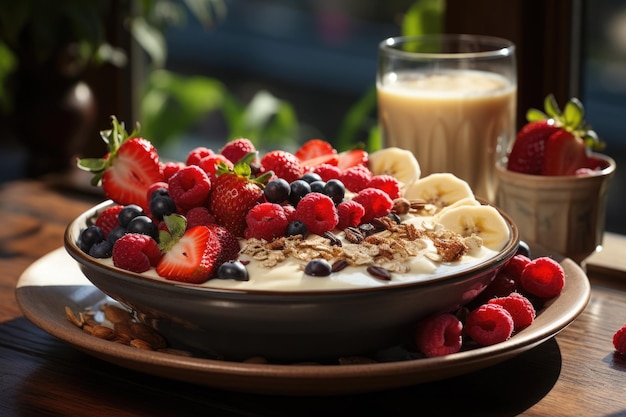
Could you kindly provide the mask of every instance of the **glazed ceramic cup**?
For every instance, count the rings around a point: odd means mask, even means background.
[[[529,243],[537,243],[545,248],[566,256],[579,263],[601,247],[605,224],[605,220],[608,184],[614,173],[616,166],[615,161],[609,157],[597,154],[596,156],[604,161],[604,168],[596,174],[586,174],[566,176],[544,176],[523,174],[509,171],[500,162],[496,167],[499,183],[497,195],[497,205],[505,212],[510,215],[518,227],[521,239]]]
[[[444,34],[413,37],[390,38],[380,43],[377,77],[378,109],[382,135],[386,145],[411,150],[419,160],[422,176],[440,172],[450,172],[468,182],[475,194],[493,203],[495,198],[494,163],[505,155],[515,136],[517,82],[514,45],[508,40],[484,36]]]

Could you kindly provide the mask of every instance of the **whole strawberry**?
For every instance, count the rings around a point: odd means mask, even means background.
[[[544,101],[545,112],[535,109],[530,109],[527,113],[528,123],[519,131],[508,159],[508,170],[527,174],[555,176],[562,175],[574,175],[582,169],[597,169],[597,161],[589,154],[589,150],[602,149],[602,144],[595,133],[584,121],[584,107],[578,99],[572,98],[566,104],[562,113],[553,96],[549,95]]]
[[[251,153],[230,168],[224,164],[218,165],[217,176],[209,195],[208,208],[215,218],[217,223],[231,231],[236,237],[243,237],[246,226],[246,217],[251,208],[259,203],[263,196],[263,185],[274,173],[268,172],[257,178],[253,178],[249,160],[254,158],[255,154]]]
[[[150,209],[147,195],[148,188],[154,183],[163,181],[163,172],[156,149],[148,140],[137,136],[137,131],[135,130],[129,134],[125,131],[123,123],[119,123],[116,118],[112,116],[112,129],[100,133],[108,146],[108,154],[103,158],[83,158],[78,161],[78,167],[95,174],[92,180],[92,185],[101,185],[105,196],[121,205],[137,204],[145,210]]]

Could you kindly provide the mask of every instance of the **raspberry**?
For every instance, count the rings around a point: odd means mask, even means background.
[[[295,207],[289,204],[286,204],[282,206],[286,217],[289,223],[295,220],[296,220],[295,215],[296,211]]]
[[[528,263],[532,260],[526,256],[521,254],[517,254],[508,261],[501,271],[506,273],[518,283],[520,282],[521,275],[524,269]]]
[[[301,199],[296,208],[295,219],[301,221],[309,232],[320,235],[335,228],[338,223],[338,216],[333,202],[331,198],[325,195],[316,192],[312,192],[307,194]]]
[[[479,344],[485,346],[496,344],[508,340],[513,332],[514,327],[514,323],[510,313],[502,306],[495,304],[484,304],[468,314],[465,325],[466,334]]]
[[[202,206],[192,208],[185,213],[187,224],[186,228],[190,229],[195,226],[201,225],[205,226],[211,224],[216,224],[216,220],[215,218],[206,207]]]
[[[341,169],[334,165],[330,164],[321,164],[314,167],[310,171],[317,174],[322,178],[323,181],[328,181],[332,179],[339,179],[341,173]]]
[[[551,258],[547,257],[539,257],[529,262],[523,270],[520,280],[521,285],[524,291],[541,298],[551,298],[560,294],[564,286],[565,276],[562,266]]]
[[[261,160],[261,165],[265,172],[272,170],[276,176],[285,180],[290,183],[300,178],[304,173],[304,169],[299,159],[289,152],[281,150],[275,150],[265,154]]]
[[[477,307],[487,302],[491,299],[497,297],[507,297],[512,293],[520,290],[520,288],[514,279],[506,272],[501,270],[497,274],[493,281],[470,303],[474,306]]]
[[[214,151],[208,148],[204,147],[196,147],[189,152],[186,159],[186,165],[198,165],[201,159],[207,156],[214,154]]]
[[[118,216],[123,207],[122,205],[114,205],[108,207],[101,212],[96,219],[95,224],[97,226],[101,229],[103,233],[105,238],[109,235],[110,231],[119,226]]]
[[[211,189],[211,183],[207,175],[202,169],[195,165],[191,165],[182,169],[168,180],[169,192],[176,205],[186,211],[194,207],[204,205],[207,201],[209,193]]]
[[[243,234],[247,238],[255,238],[270,241],[279,236],[284,236],[288,223],[288,221],[282,206],[274,203],[262,203],[253,207],[246,216],[246,221],[247,227]]]
[[[133,272],[140,273],[149,270],[151,266],[156,266],[161,257],[161,253],[157,243],[154,239],[147,235],[135,233],[127,233],[118,239],[113,246],[112,257],[113,262],[116,267]]]
[[[363,223],[369,222],[375,218],[388,215],[393,207],[393,202],[389,196],[384,191],[373,188],[365,188],[355,195],[352,200],[361,204],[365,208],[365,213],[361,221]]]
[[[615,348],[615,350],[621,354],[622,354],[626,355],[626,324],[624,324],[621,328],[617,330],[613,336],[613,344]]]
[[[371,180],[372,174],[370,170],[366,166],[362,165],[356,165],[350,168],[349,168],[341,173],[339,179],[349,191],[356,193],[366,188]]]
[[[455,315],[448,313],[444,313],[427,318],[421,321],[418,326],[416,336],[416,343],[418,350],[428,357],[432,357],[441,356],[458,352],[462,345],[462,334],[463,326],[461,322]]]
[[[338,220],[337,229],[343,230],[348,227],[357,227],[360,223],[363,216],[365,212],[365,210],[361,204],[355,201],[351,200],[345,200],[337,205]]]
[[[376,188],[385,191],[389,196],[393,200],[401,197],[401,191],[399,181],[394,177],[390,175],[374,175],[367,186],[367,188]]]
[[[496,304],[503,307],[510,313],[514,323],[514,330],[518,330],[529,326],[534,320],[536,316],[535,310],[531,302],[526,297],[516,292],[514,292],[505,297],[494,298],[488,301],[489,304]]]
[[[220,151],[220,155],[221,154],[234,164],[240,160],[244,156],[251,152],[255,152],[257,151],[253,143],[249,139],[243,138],[239,138],[226,143]]]
[[[168,162],[163,165],[163,177],[165,181],[166,181],[183,168],[185,165],[181,163],[175,162]]]
[[[231,168],[234,166],[230,160],[224,156],[220,154],[213,154],[203,158],[199,161],[198,166],[207,174],[209,178],[212,183],[214,182],[217,176],[216,172],[219,163],[222,162],[228,167]]]

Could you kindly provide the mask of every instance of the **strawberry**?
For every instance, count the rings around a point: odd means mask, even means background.
[[[199,225],[187,229],[185,217],[176,214],[164,216],[164,221],[167,226],[167,230],[161,230],[159,236],[159,247],[163,255],[156,267],[157,274],[165,279],[197,284],[207,281],[217,270],[222,249],[218,234],[212,229],[206,226]]]
[[[294,154],[300,161],[305,161],[309,160],[323,156],[333,155],[337,154],[337,152],[330,143],[321,139],[311,139],[303,144]]]
[[[156,182],[163,181],[163,173],[157,152],[153,145],[146,139],[136,136],[137,132],[126,133],[123,124],[118,123],[117,119],[112,117],[112,129],[100,133],[108,145],[108,154],[103,158],[83,158],[78,161],[78,167],[96,174],[92,179],[92,185],[101,185],[105,196],[119,204],[124,205],[137,204],[145,210],[149,209],[147,194],[149,187]]]
[[[231,231],[236,237],[243,237],[246,226],[246,216],[250,209],[259,203],[263,196],[263,184],[275,174],[270,171],[257,178],[252,177],[249,159],[255,154],[249,154],[231,168],[227,167],[224,163],[218,166],[217,176],[209,195],[208,208],[215,218],[217,223]]]
[[[508,170],[533,175],[540,175],[542,170],[546,143],[551,135],[559,129],[552,120],[540,120],[524,125],[518,134],[516,140],[509,156],[508,165]]]
[[[365,150],[359,149],[354,149],[339,153],[339,160],[337,165],[342,171],[357,165],[368,165],[369,156]]]
[[[559,130],[552,134],[546,143],[543,163],[541,175],[574,175],[578,169],[586,168],[589,163],[587,153],[587,147],[582,139],[565,130]]]
[[[530,109],[527,113],[528,122],[519,132],[510,154],[507,166],[508,170],[534,175],[573,175],[582,169],[594,167],[594,160],[588,154],[589,149],[601,149],[602,145],[595,132],[588,127],[584,120],[584,107],[578,99],[572,98],[567,102],[563,112],[559,108],[553,95],[549,95],[544,102],[545,112],[535,109]]]
[[[313,168],[324,164],[336,166],[339,161],[339,156],[336,154],[325,154],[327,155],[322,155],[314,157],[301,161],[302,166],[307,170],[309,170]]]

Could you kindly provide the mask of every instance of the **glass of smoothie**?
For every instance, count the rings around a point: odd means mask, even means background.
[[[507,153],[515,137],[516,125],[517,76],[514,44],[508,40],[492,37],[471,35],[442,34],[413,37],[390,38],[380,43],[377,76],[377,87],[379,120],[385,145],[412,150],[419,162],[423,176],[438,172],[452,173],[468,182],[476,195],[491,202],[495,200],[497,181],[494,164]]]

